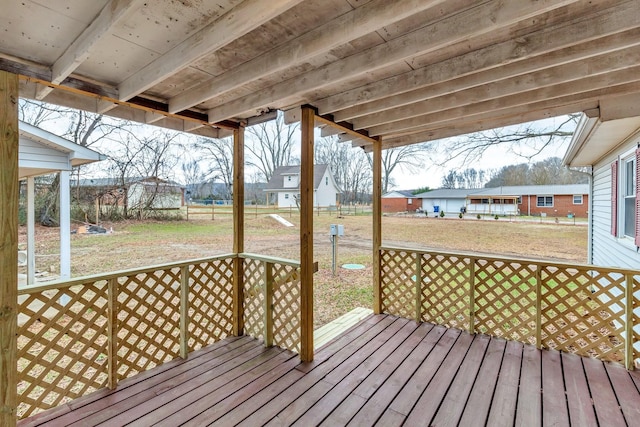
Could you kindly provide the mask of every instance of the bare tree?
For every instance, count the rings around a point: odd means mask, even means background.
[[[339,185],[342,191],[341,201],[348,203],[357,202],[365,202],[370,191],[372,180],[372,173],[368,158],[365,152],[360,148],[354,148],[349,144],[338,142],[336,138],[332,137],[318,139],[315,145],[315,164],[328,164],[338,185]]]
[[[555,122],[546,126],[540,122],[532,122],[520,125],[494,129],[462,136],[429,143],[446,158],[443,164],[453,160],[459,160],[464,164],[468,164],[482,157],[489,148],[499,146],[504,146],[513,153],[527,160],[534,158],[550,145],[566,141],[572,136],[580,116],[578,113],[562,117],[559,123]]]
[[[246,161],[248,166],[255,167],[263,176],[267,182],[271,177],[276,167],[290,165],[299,164],[299,159],[293,155],[293,150],[296,140],[294,137],[299,125],[285,125],[283,113],[278,113],[276,120],[260,124],[247,128],[246,150],[248,155]]]
[[[432,148],[427,144],[414,144],[405,146],[383,150],[382,155],[382,192],[385,193],[389,191],[390,187],[394,185],[394,181],[392,175],[395,171],[402,170],[406,172],[413,173],[417,172],[424,164],[425,156]],[[372,155],[368,156],[370,164],[373,164]]]
[[[199,151],[203,153],[202,159],[209,162],[209,167],[204,172],[204,176],[208,179],[215,181],[222,181],[226,193],[221,195],[223,199],[231,199],[232,195],[233,173],[233,141],[229,138],[222,139],[198,138],[195,144],[195,148]]]

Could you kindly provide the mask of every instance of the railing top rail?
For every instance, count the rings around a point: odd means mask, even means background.
[[[235,258],[237,255],[233,253],[228,253],[219,255],[170,263],[118,271],[84,276],[71,279],[65,279],[53,281],[46,284],[26,287],[18,289],[18,295],[27,295],[53,289],[67,288],[72,286],[85,284],[88,282],[93,282],[147,273],[164,269],[183,267],[190,265],[230,258]]]
[[[272,263],[276,263],[280,264],[287,265],[298,268],[301,266],[299,261],[282,258],[262,255],[258,254],[250,253],[239,253],[238,256],[245,259],[250,259]]]
[[[516,257],[505,257],[469,252],[464,252],[415,249],[417,248],[388,246],[381,246],[380,249],[385,250],[402,251],[414,253],[436,255],[447,255],[463,257],[475,259],[483,259],[495,261],[513,261],[541,266],[574,268],[581,271],[590,270],[605,270],[625,275],[627,274],[636,275],[640,275],[640,270],[627,269],[615,267],[606,267],[587,264],[581,264],[556,261],[537,260],[533,259]]]

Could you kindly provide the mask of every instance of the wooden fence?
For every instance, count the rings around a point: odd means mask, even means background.
[[[186,358],[188,353],[229,336],[233,329],[233,265],[236,255],[230,254],[215,257],[93,276],[19,290],[18,311],[18,417],[24,418],[105,387],[114,388],[119,381],[179,357]],[[266,345],[275,344],[299,353],[300,346],[300,297],[299,264],[292,261],[241,253],[244,270],[244,290],[243,315],[247,334],[263,339]]]
[[[535,345],[539,348],[549,348],[621,363],[631,370],[639,354],[633,343],[640,343],[639,321],[640,303],[640,271],[503,258],[396,248],[381,248],[380,304],[383,312],[395,315],[466,330],[472,333],[482,333]]]

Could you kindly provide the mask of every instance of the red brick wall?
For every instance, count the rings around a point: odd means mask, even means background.
[[[573,205],[573,195],[553,195],[553,206],[547,207],[537,207],[537,196],[534,195],[522,197],[522,203],[517,206],[521,215],[525,215],[530,214],[534,216],[538,216],[542,213],[546,213],[548,217],[566,217],[569,213],[573,214],[577,217],[582,217],[586,218],[588,215],[588,195],[583,195],[583,200],[582,204]],[[531,204],[530,211],[528,203],[530,199]]]
[[[392,213],[410,211],[415,211],[421,205],[418,205],[418,199],[412,198],[412,204],[408,204],[408,198],[382,198],[382,213]]]

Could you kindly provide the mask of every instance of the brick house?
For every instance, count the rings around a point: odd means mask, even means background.
[[[565,217],[572,215],[576,217],[588,217],[588,184],[572,184],[568,185],[546,185],[508,186],[492,188],[487,188],[480,190],[471,190],[467,197],[467,211],[471,213],[482,213],[515,214],[534,216]]]
[[[391,191],[381,196],[382,208],[382,213],[391,213],[415,211],[422,206],[421,204],[411,192],[405,191]]]

